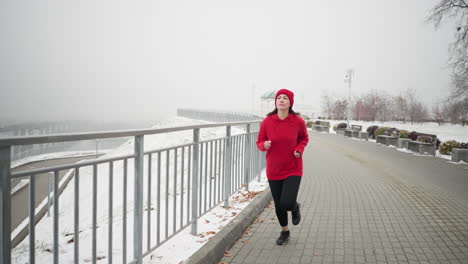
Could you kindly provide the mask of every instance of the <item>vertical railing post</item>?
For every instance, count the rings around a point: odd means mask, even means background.
[[[51,199],[51,193],[53,189],[52,181],[53,177],[53,172],[49,172],[47,176],[48,181],[47,182],[48,193],[47,198],[47,217],[50,217]]]
[[[35,175],[31,175],[29,179],[29,243],[29,264],[35,264],[35,196],[36,198],[35,189]]]
[[[191,217],[192,217],[191,232],[192,235],[198,235],[197,230],[198,207],[198,181],[199,159],[199,149],[200,129],[196,127],[193,131],[193,144],[194,142],[193,151],[192,184],[192,203],[191,208],[192,206]]]
[[[0,148],[0,264],[11,264],[11,195],[10,169],[11,161],[11,146],[4,146]]]
[[[229,207],[229,200],[231,185],[231,154],[232,150],[231,141],[231,127],[229,124],[226,128],[226,137],[227,137],[226,141],[225,158],[224,167],[225,171],[224,176],[225,174],[224,185],[224,206],[225,208]]]
[[[246,191],[249,191],[250,162],[250,149],[251,145],[250,140],[250,124],[247,124],[246,129],[246,134],[244,159],[244,183],[246,187]]]
[[[80,246],[79,239],[79,205],[80,207],[79,198],[80,183],[79,180],[79,167],[76,167],[74,171],[74,224],[74,262],[75,264],[79,263],[79,244]]]
[[[135,156],[134,169],[134,258],[137,264],[142,264],[143,236],[142,238],[143,230],[143,176],[144,146],[144,137],[141,135],[135,136],[134,151]]]
[[[95,158],[98,158],[98,139],[95,139]]]

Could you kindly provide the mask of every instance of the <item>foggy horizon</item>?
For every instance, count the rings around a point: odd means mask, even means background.
[[[225,2],[211,0],[207,1],[164,1],[150,2],[93,1],[65,2],[5,1],[0,4],[0,28],[3,34],[0,46],[0,120],[100,120],[141,121],[156,120],[175,115],[177,108],[187,108],[250,111],[254,99],[257,106],[260,94],[284,88],[292,90],[305,104],[320,107],[321,90],[328,91],[337,98],[348,97],[348,86],[343,80],[348,67],[355,70],[351,91],[353,98],[376,88],[395,96],[409,88],[415,89],[421,101],[429,107],[449,95],[450,71],[447,65],[449,44],[453,41],[453,30],[450,23],[444,23],[437,31],[431,23],[425,22],[429,11],[438,1],[434,0],[396,1],[271,1],[247,1]]]

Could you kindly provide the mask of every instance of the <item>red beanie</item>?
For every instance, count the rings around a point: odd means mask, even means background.
[[[292,107],[294,103],[294,94],[293,92],[286,89],[281,89],[277,91],[275,98],[275,108],[276,106],[276,100],[280,94],[284,94],[288,96],[290,102],[290,106]]]

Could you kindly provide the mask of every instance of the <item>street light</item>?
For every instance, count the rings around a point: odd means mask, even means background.
[[[354,75],[354,69],[352,68],[348,68],[346,72],[345,81],[346,82],[348,83],[349,91],[348,95],[347,112],[347,123],[348,129],[350,126],[349,122],[350,118],[350,94],[352,78]]]

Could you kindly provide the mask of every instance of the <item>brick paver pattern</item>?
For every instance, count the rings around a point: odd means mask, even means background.
[[[428,185],[413,185],[392,174],[391,168],[380,167],[359,158],[359,155],[346,154],[333,160],[333,156],[317,153],[309,149],[305,154],[305,172],[299,194],[299,200],[302,204],[302,222],[297,226],[292,226],[289,213],[291,239],[286,246],[276,246],[275,241],[281,231],[276,217],[273,203],[270,203],[221,261],[227,263],[366,263],[468,263],[468,205],[456,196]]]

